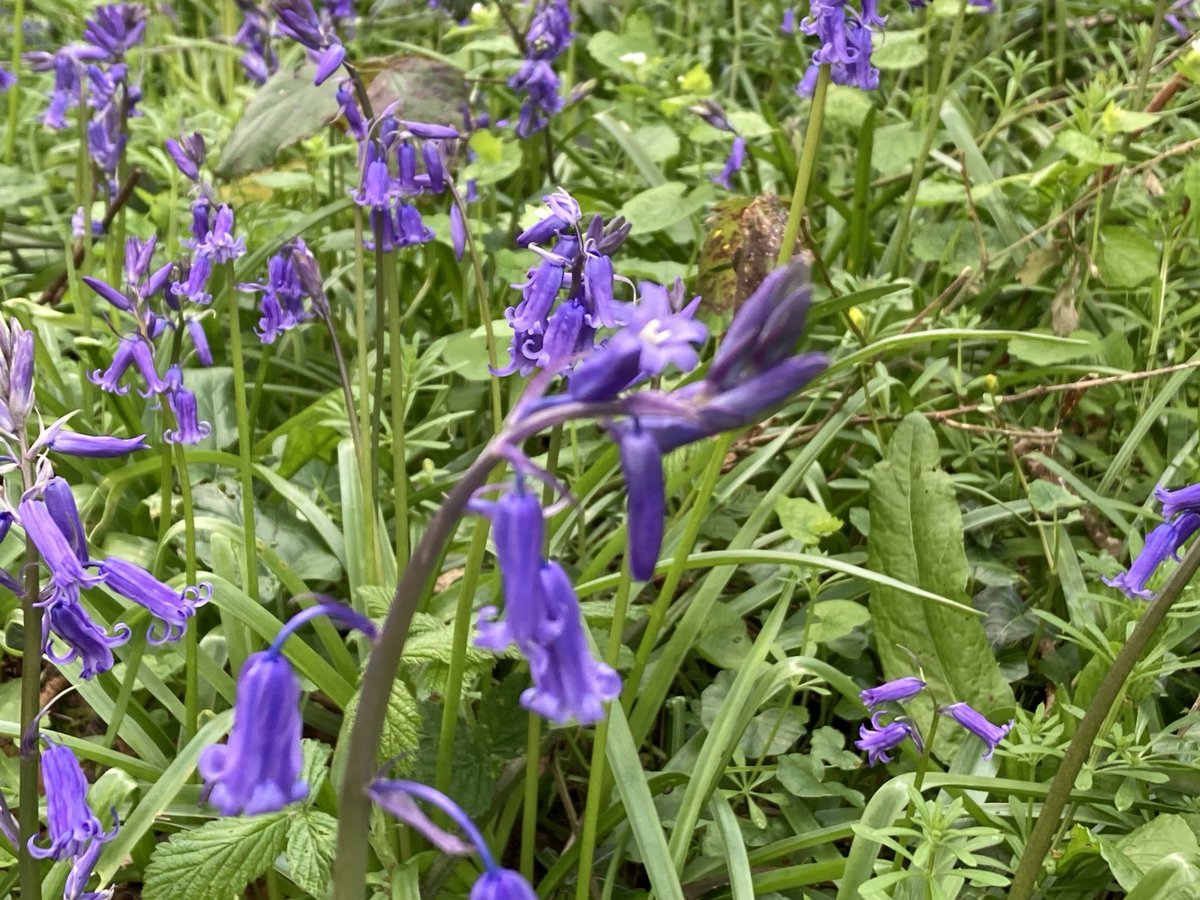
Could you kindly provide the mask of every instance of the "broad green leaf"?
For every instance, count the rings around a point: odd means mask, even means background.
[[[447,62],[424,55],[409,55],[369,61],[362,66],[364,74],[373,76],[367,91],[373,108],[378,114],[386,109],[398,119],[441,124],[461,127],[461,109],[469,98],[462,71]]]
[[[475,131],[469,141],[470,148],[476,153],[476,159],[465,168],[462,174],[464,180],[473,179],[480,185],[491,184],[504,179],[516,171],[521,165],[522,155],[519,143],[515,141],[504,141],[487,130]]]
[[[313,85],[315,69],[312,63],[306,62],[298,68],[283,68],[258,89],[228,138],[214,171],[221,179],[231,179],[271,165],[282,149],[295,142],[314,135],[337,114],[338,106],[335,96],[338,78],[331,78],[319,87]]]
[[[671,181],[638,193],[625,202],[619,213],[632,224],[635,233],[646,234],[665,229],[698,211],[711,199],[711,191],[708,185],[704,185],[688,193],[686,185],[681,182]]]
[[[1171,814],[1161,814],[1140,826],[1117,842],[1122,855],[1135,867],[1137,879],[1129,880],[1114,868],[1114,875],[1125,890],[1131,890],[1140,876],[1150,871],[1158,862],[1171,853],[1183,853],[1193,857],[1200,856],[1200,846],[1194,833],[1182,816]]]
[[[305,808],[291,821],[287,834],[285,856],[290,873],[290,878],[302,889],[315,897],[324,897],[329,895],[331,865],[334,852],[337,821],[333,816],[315,809]]]
[[[837,532],[843,525],[842,520],[831,514],[821,505],[802,497],[793,498],[785,497],[778,500],[775,507],[781,525],[791,538],[804,546],[815,546],[823,537]]]
[[[923,28],[913,30],[889,30],[885,32],[871,55],[871,63],[881,70],[900,70],[922,65],[929,56]]]
[[[587,40],[587,50],[596,61],[616,75],[622,77],[629,77],[635,73],[638,67],[660,55],[661,47],[660,41],[655,37],[655,27],[646,13],[634,13],[625,20],[624,30],[619,34],[608,31],[598,31]]]
[[[411,769],[413,752],[418,748],[421,734],[421,720],[417,705],[408,687],[403,680],[397,678],[392,683],[380,741],[377,750],[377,762],[379,766],[398,758],[400,763],[394,768],[394,772],[406,772]],[[346,749],[356,715],[359,698],[357,692],[346,708],[341,731],[341,736],[336,745],[332,767],[334,783],[340,785],[344,770]]]
[[[281,812],[263,816],[222,818],[207,823],[198,829],[178,832],[169,840],[157,846],[145,871],[142,893],[143,900],[207,900],[241,894],[248,883],[262,875],[284,849],[288,834],[289,814]]]
[[[901,422],[887,448],[885,459],[871,468],[869,503],[871,521],[867,565],[875,571],[952,599],[965,599],[968,573],[960,512],[949,476],[939,469],[938,441],[932,426],[923,416],[913,413]],[[939,703],[966,701],[986,715],[1013,707],[1014,698],[994,658],[981,622],[973,615],[873,582],[870,591],[870,609],[885,677],[889,679],[912,675],[917,664]],[[932,710],[929,698],[923,694],[909,704],[917,722],[928,722]]]
[[[870,622],[870,611],[858,602],[835,598],[808,605],[808,614],[811,618],[806,630],[809,639],[818,643],[828,643],[839,639]]]
[[[1009,342],[1009,353],[1014,358],[1038,366],[1051,366],[1076,360],[1098,357],[1103,349],[1098,337],[1092,332],[1081,330],[1073,331],[1069,339],[1054,340],[1055,336],[1048,330],[1031,330],[1027,335],[1016,337]]]
[[[1109,226],[1101,229],[1101,244],[1096,261],[1102,281],[1111,287],[1132,288],[1144,283],[1155,277],[1159,270],[1159,252],[1153,241],[1137,228],[1119,226]]]

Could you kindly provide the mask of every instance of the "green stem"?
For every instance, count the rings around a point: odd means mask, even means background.
[[[39,831],[39,775],[40,757],[36,737],[38,730],[36,718],[40,709],[42,634],[42,610],[35,606],[39,592],[39,556],[31,540],[26,542],[23,608],[21,707],[22,736],[32,731],[31,753],[21,755],[19,766],[19,820],[21,845],[18,851],[22,900],[41,900],[40,862],[25,849]],[[26,484],[32,483],[32,471],[26,477]]]
[[[788,217],[777,260],[778,267],[785,264],[793,257],[801,223],[804,217],[807,196],[812,182],[823,125],[826,96],[831,76],[829,64],[820,66],[807,124]]]
[[[358,409],[357,420],[361,423],[359,438],[356,445],[363,495],[363,505],[366,512],[366,570],[376,572],[377,559],[375,533],[374,492],[370,488],[371,453],[367,435],[362,434],[361,430],[369,427],[372,415],[370,406],[371,382],[368,352],[369,347],[365,289],[365,265],[363,249],[363,225],[361,208],[355,206],[355,336],[358,343],[357,366],[358,390]]]
[[[1008,896],[1012,900],[1028,900],[1032,898],[1043,863],[1050,857],[1052,840],[1079,773],[1101,731],[1101,727],[1136,663],[1140,659],[1169,612],[1200,567],[1200,544],[1194,544],[1188,551],[1155,600],[1145,612],[1113,661],[1077,729],[1054,777],[1025,847]]]
[[[893,278],[899,277],[899,270],[904,257],[902,252],[907,244],[910,221],[915,205],[917,192],[923,177],[925,165],[932,150],[939,123],[941,109],[947,94],[955,59],[960,46],[965,20],[967,0],[960,0],[949,41],[944,52],[943,63],[937,88],[928,113],[929,119],[925,127],[920,151],[914,161],[908,190],[896,229],[885,253],[882,263],[884,268],[890,267]]]
[[[604,787],[608,722],[607,717],[600,720],[596,725],[590,766],[583,824],[580,840],[580,851],[576,887],[576,900],[589,900],[592,883],[592,872],[600,811],[604,803],[605,791]],[[621,640],[631,593],[631,579],[627,562],[622,566],[621,579],[616,592],[613,616],[605,658],[607,663],[615,669],[621,646]]]
[[[126,672],[102,741],[104,747],[111,748],[116,739],[132,698],[132,693],[136,687],[141,662],[147,643],[145,629],[136,629],[124,659]]]
[[[409,510],[405,420],[407,404],[406,389],[406,377],[401,330],[402,310],[399,292],[391,290],[388,322],[390,351],[392,456],[393,502],[396,567],[402,567],[406,564],[409,552]],[[400,279],[406,294],[411,294],[409,278]]]
[[[244,358],[237,291],[231,264],[227,267],[225,289],[228,305],[229,337],[234,386],[242,501],[245,565],[244,578],[247,594],[256,602],[259,598],[257,550],[253,486],[252,433],[248,410]],[[181,477],[181,482],[187,480],[186,469]]]
[[[534,874],[538,812],[539,783],[541,771],[541,719],[531,711],[528,716],[526,742],[525,767],[522,801],[522,813],[519,870],[527,880],[532,881]]]
[[[184,521],[185,553],[185,578],[188,585],[195,585],[198,577],[194,505],[184,444],[176,443],[174,457],[179,480]],[[199,714],[199,667],[198,652],[199,628],[194,622],[191,627],[186,628],[184,636],[185,664],[185,714],[183,742],[187,743],[197,734]]]
[[[21,88],[20,79],[8,92],[7,126],[3,160],[6,166],[12,165],[14,158]],[[12,36],[12,50],[10,60],[11,71],[18,74],[21,70],[23,47],[23,25],[25,5],[24,0],[15,0],[11,18]]]

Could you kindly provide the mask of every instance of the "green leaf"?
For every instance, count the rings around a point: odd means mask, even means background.
[[[398,119],[432,123],[460,127],[462,123],[460,110],[469,97],[462,71],[446,62],[424,55],[391,56],[376,67],[375,61],[364,67],[364,74],[374,75],[367,90],[374,111],[378,113],[386,109]]]
[[[309,786],[309,801],[315,798],[328,776],[328,762],[332,752],[332,748],[323,742],[313,739],[305,738],[302,742],[302,764],[300,779]]]
[[[842,520],[831,514],[821,505],[805,498],[797,498],[781,497],[774,506],[782,526],[792,539],[804,546],[816,545],[821,538],[837,532],[843,525]]]
[[[1032,508],[1038,512],[1048,516],[1078,508],[1085,505],[1084,501],[1067,489],[1059,484],[1040,479],[1033,482],[1029,487],[1028,496]]]
[[[337,821],[332,815],[305,807],[292,821],[287,833],[285,856],[291,879],[296,885],[315,897],[329,896],[331,864],[334,852]]]
[[[871,619],[869,610],[857,602],[835,598],[812,604],[808,607],[808,615],[812,618],[807,628],[808,639],[819,643],[830,643],[848,635],[856,629],[865,626]]]
[[[661,45],[655,34],[654,25],[647,15],[639,12],[627,17],[622,34],[616,34],[610,31],[598,31],[587,42],[587,50],[596,61],[619,77],[628,77],[635,73],[638,66],[658,56]]]
[[[478,157],[464,169],[462,175],[463,180],[475,179],[479,185],[491,184],[501,180],[514,173],[521,165],[522,155],[519,143],[515,141],[505,141],[485,130],[475,131],[468,144]]]
[[[179,832],[166,842],[157,846],[146,869],[142,897],[146,900],[206,900],[241,894],[246,885],[263,874],[283,850],[288,836],[289,814],[281,812],[276,814],[248,817],[230,817],[208,822],[198,829]]]
[[[765,755],[776,756],[785,752],[804,734],[809,717],[808,711],[803,707],[772,708],[756,715],[748,724],[739,741],[739,748],[749,758],[756,759]]]
[[[1092,332],[1081,330],[1073,331],[1069,339],[1056,338],[1049,330],[1030,330],[1026,335],[1013,338],[1009,343],[1009,353],[1013,358],[1038,366],[1051,366],[1082,359],[1087,359],[1099,356],[1103,351],[1103,347],[1097,336]]]
[[[1157,276],[1159,269],[1159,252],[1153,241],[1142,232],[1134,228],[1121,226],[1109,226],[1101,229],[1101,244],[1096,260],[1100,275],[1105,284],[1114,287],[1132,288],[1144,283]]]
[[[394,771],[404,773],[411,769],[413,760],[410,758],[419,745],[421,730],[421,720],[417,705],[407,684],[398,677],[392,683],[380,741],[377,750],[377,762],[379,766],[398,758]],[[355,720],[359,698],[357,692],[346,708],[339,739],[336,744],[332,767],[335,785],[341,783],[344,769],[346,749],[349,743],[348,738]]]
[[[687,185],[681,182],[671,181],[643,191],[628,199],[619,212],[632,224],[633,230],[639,234],[647,234],[665,229],[698,211],[711,199],[712,193],[708,185],[703,185],[687,194]]]
[[[960,512],[949,476],[939,469],[938,438],[926,418],[913,412],[902,421],[888,445],[885,459],[871,469],[869,479],[870,537],[868,547],[868,568],[952,599],[965,599],[968,573]],[[994,658],[981,622],[973,615],[873,582],[870,591],[870,608],[885,678],[892,679],[915,674],[918,663],[938,702],[966,701],[985,714],[1012,707],[1015,699]],[[933,707],[925,695],[912,700],[911,714],[920,722],[928,722]]]
[[[881,70],[900,70],[922,65],[929,56],[923,28],[912,30],[889,30],[885,32],[879,44],[871,54],[871,63]]]
[[[231,179],[271,165],[282,149],[295,142],[313,136],[338,113],[336,97],[337,78],[331,78],[321,86],[314,86],[315,67],[309,61],[297,68],[283,68],[259,88],[230,134],[214,172],[221,179]]]
[[[1140,876],[1148,872],[1163,858],[1173,853],[1187,854],[1193,858],[1200,853],[1200,846],[1194,833],[1182,816],[1162,813],[1136,829],[1117,842],[1120,853],[1136,868],[1135,879],[1124,877],[1125,873],[1114,870],[1114,875],[1125,890],[1131,890]]]

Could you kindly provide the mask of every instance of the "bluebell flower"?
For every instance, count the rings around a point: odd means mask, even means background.
[[[458,804],[439,791],[418,782],[382,779],[374,780],[365,792],[374,803],[419,833],[442,852],[454,855],[466,855],[474,847],[483,861],[484,871],[471,890],[468,900],[536,900],[536,895],[529,883],[516,871],[501,868],[496,862],[480,831]],[[436,825],[420,808],[416,801],[429,804],[442,812],[467,835],[470,843],[465,842]]]
[[[900,702],[908,700],[916,696],[924,690],[926,683],[921,679],[909,676],[887,682],[872,688],[865,689],[860,692],[860,698],[871,712],[878,706],[891,702]]]
[[[790,36],[795,35],[797,28],[796,8],[792,7],[788,7],[783,14],[780,26],[781,33]]]
[[[628,558],[632,577],[644,581],[652,578],[662,544],[665,510],[665,489],[661,452],[653,435],[640,429],[635,423],[632,427],[614,428],[623,474],[626,482]]]
[[[361,143],[366,140],[369,130],[369,126],[358,104],[355,94],[352,81],[348,78],[339,83],[336,93],[336,97],[340,107],[340,112],[346,119],[348,130],[355,139]]]
[[[52,451],[83,458],[112,458],[124,456],[132,452],[149,448],[144,439],[146,435],[140,435],[130,438],[121,438],[104,435],[90,435],[60,430],[47,440],[47,445]]]
[[[15,75],[0,65],[0,94],[5,93],[17,84],[17,79]]]
[[[73,860],[64,888],[63,900],[111,900],[113,889],[100,892],[87,892],[86,886],[103,849],[103,842],[94,839],[83,852]]]
[[[319,615],[335,618],[374,637],[375,625],[354,611],[336,604],[317,604],[295,615],[282,627],[268,649],[249,655],[239,675],[233,723],[227,744],[210,746],[201,753],[197,767],[206,783],[205,791],[208,801],[225,815],[252,815],[276,811],[307,796],[309,787],[299,778],[302,766],[300,698],[300,682],[281,651],[288,638],[304,623]]]
[[[43,489],[42,495],[48,512],[59,530],[67,540],[81,564],[87,565],[89,559],[85,529],[79,515],[72,490],[64,478],[56,476],[48,481]]]
[[[84,212],[83,207],[77,207],[75,212],[72,217],[72,233],[73,237],[80,239],[84,237],[85,231]],[[102,236],[106,233],[104,224],[102,220],[93,220],[91,223],[91,233],[93,237],[97,237]]]
[[[185,586],[181,592],[173,589],[137,565],[116,557],[109,557],[97,565],[98,574],[108,588],[148,610],[154,620],[147,634],[150,644],[157,644],[178,640],[186,629],[188,619],[194,616],[196,608],[206,602],[211,596],[212,586],[206,583]],[[157,628],[161,624],[161,634]]]
[[[78,659],[83,664],[79,676],[85,680],[110,670],[116,662],[112,650],[128,641],[131,635],[130,627],[120,622],[110,635],[89,616],[78,600],[60,599],[49,606],[44,613],[43,620],[46,631],[44,638],[43,651],[47,658],[60,667],[71,663]],[[51,638],[53,634],[67,645],[67,652],[62,655],[55,653]]]
[[[198,768],[205,781],[208,801],[225,815],[253,815],[277,810],[308,795],[308,787],[300,778],[302,764],[300,698],[300,683],[289,662],[277,650],[270,649],[250,655],[239,673],[233,724],[227,744],[208,747],[200,755]]]
[[[166,149],[179,170],[185,177],[194,182],[199,180],[199,170],[204,164],[206,157],[206,149],[203,137],[198,131],[188,135],[184,135],[178,140],[169,137],[166,142]]]
[[[87,21],[84,33],[84,41],[102,50],[112,59],[122,58],[131,48],[139,44],[144,36],[149,10],[137,3],[115,2],[97,7],[92,18]]]
[[[479,646],[502,650],[514,643],[521,649],[552,637],[553,625],[547,618],[539,589],[544,537],[543,511],[538,497],[519,483],[516,489],[503,495],[496,501],[473,500],[470,506],[472,512],[487,516],[492,522],[492,535],[500,568],[505,604],[505,618],[501,621],[493,621],[497,612],[496,607],[485,607],[480,613],[479,632],[476,642]]]
[[[88,784],[78,760],[73,751],[62,745],[50,744],[41,754],[41,769],[46,793],[49,842],[47,846],[38,845],[36,836],[30,839],[27,846],[28,852],[39,859],[50,858],[60,861],[80,857],[92,841],[105,842],[114,838],[117,828],[107,833],[87,802]]]
[[[895,720],[887,724],[882,724],[881,713],[875,713],[871,718],[869,727],[865,724],[860,727],[860,739],[854,743],[857,748],[868,753],[868,764],[872,766],[893,761],[891,751],[911,737],[920,748],[920,737],[914,726],[905,720]]]
[[[553,635],[549,640],[521,648],[528,659],[533,686],[522,693],[521,705],[556,724],[565,724],[573,720],[583,724],[592,724],[604,717],[603,703],[620,695],[621,679],[612,668],[594,657],[588,644],[578,600],[569,578],[557,562],[551,561],[542,565],[539,580],[547,619]]]
[[[1147,535],[1141,553],[1132,561],[1128,570],[1114,577],[1103,579],[1104,583],[1117,588],[1130,597],[1148,598],[1154,595],[1145,586],[1160,565],[1169,558],[1178,558],[1178,551],[1200,526],[1200,514],[1190,511],[1181,514],[1173,521],[1160,524]]]
[[[735,136],[730,153],[722,170],[718,175],[712,176],[712,181],[727,190],[732,190],[732,177],[744,166],[746,146],[744,139],[739,136]]]
[[[985,744],[986,748],[983,759],[990,759],[995,749],[1013,726],[1014,722],[1010,721],[1001,726],[996,726],[989,721],[980,713],[964,702],[959,702],[942,708],[941,712],[948,714],[963,727],[978,737]]]
[[[211,272],[211,262],[209,256],[199,255],[187,267],[186,276],[173,282],[170,288],[170,293],[179,301],[185,300],[198,305],[209,305],[212,300],[212,294],[208,292],[208,282]]]
[[[542,0],[535,9],[526,34],[526,59],[518,73],[509,80],[510,86],[525,94],[517,128],[518,136],[527,137],[545,127],[549,118],[562,108],[563,101],[559,94],[560,80],[550,63],[564,52],[573,39],[570,10],[567,0]]]
[[[278,18],[279,30],[306,48],[318,69],[313,83],[319,85],[333,75],[341,65],[345,51],[330,22],[321,21],[309,0],[273,0],[272,7]]]
[[[1200,512],[1200,484],[1194,484],[1183,488],[1172,490],[1157,485],[1154,492],[1155,499],[1161,503],[1163,517],[1169,520],[1185,512]]]
[[[89,376],[90,380],[108,393],[125,394],[129,387],[121,387],[120,382],[125,373],[132,368],[136,368],[146,386],[145,394],[161,393],[165,388],[165,384],[157,374],[152,349],[143,337],[135,335],[121,338],[108,370],[95,369]]]
[[[42,601],[42,605],[78,600],[80,589],[94,586],[101,581],[100,577],[91,575],[84,569],[84,562],[79,559],[70,540],[61,530],[47,503],[28,494],[18,503],[17,518],[27,537],[34,544],[50,572],[47,600]]]
[[[243,19],[233,41],[245,51],[240,60],[246,75],[254,84],[262,85],[278,67],[278,58],[271,44],[271,33],[270,24],[260,5],[252,0],[235,0],[243,15]]]
[[[197,254],[207,256],[215,265],[235,260],[246,253],[244,238],[234,236],[233,231],[235,225],[234,212],[228,204],[223,204],[218,207],[213,223],[202,241],[195,246]]]

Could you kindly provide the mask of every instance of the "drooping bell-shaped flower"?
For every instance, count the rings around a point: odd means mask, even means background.
[[[948,714],[960,725],[975,735],[985,744],[986,750],[984,754],[984,759],[990,759],[995,749],[1013,726],[1014,722],[1010,721],[1000,726],[995,725],[980,713],[964,702],[959,702],[942,708],[941,712]]]
[[[116,835],[116,828],[107,833],[87,802],[88,784],[78,760],[73,751],[63,745],[51,744],[41,753],[41,768],[46,794],[49,841],[47,846],[38,845],[36,836],[30,839],[27,846],[28,852],[39,859],[52,858],[59,861],[80,857],[90,841],[106,842]]]
[[[622,469],[626,484],[627,504],[628,559],[633,577],[639,580],[652,579],[662,543],[665,511],[665,489],[661,454],[653,435],[635,426],[617,429],[616,435]]]
[[[50,572],[49,596],[44,605],[77,600],[80,588],[92,587],[102,579],[87,573],[69,538],[64,535],[46,502],[28,495],[19,502],[17,513],[18,520],[30,541],[34,544]]]
[[[868,764],[872,766],[893,761],[891,751],[911,737],[920,748],[920,737],[914,726],[906,720],[898,719],[886,724],[882,724],[881,713],[874,713],[871,718],[869,727],[865,724],[860,727],[860,738],[854,745],[868,754]]]
[[[1130,597],[1148,598],[1153,596],[1153,592],[1145,588],[1147,583],[1163,562],[1170,558],[1176,558],[1180,549],[1200,526],[1200,514],[1190,511],[1181,513],[1174,521],[1161,523],[1146,536],[1143,549],[1131,563],[1128,570],[1114,577],[1103,579],[1104,583],[1117,588]]]
[[[148,610],[155,621],[148,631],[148,639],[153,645],[178,640],[184,633],[188,620],[195,615],[196,608],[206,602],[211,596],[211,585],[204,583],[194,586],[189,585],[178,591],[170,587],[139,566],[117,557],[111,557],[98,564],[98,572],[107,587]],[[158,625],[163,626],[159,634]]]
[[[71,663],[77,659],[83,664],[79,676],[87,680],[112,668],[115,662],[112,650],[128,641],[132,631],[123,623],[117,624],[111,636],[90,617],[77,600],[64,600],[50,605],[44,616],[46,631],[43,652],[56,665],[60,667]],[[68,647],[66,654],[59,654],[54,651],[51,634],[62,640]]]
[[[916,696],[924,690],[926,683],[921,679],[909,676],[887,682],[872,688],[865,689],[860,692],[860,698],[871,712],[877,707],[889,702],[903,702]]]

